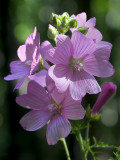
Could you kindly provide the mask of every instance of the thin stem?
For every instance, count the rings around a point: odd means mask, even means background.
[[[82,160],[87,160],[86,153],[84,146],[84,144],[82,136],[80,132],[78,132],[77,135],[78,140],[80,147],[82,155]]]
[[[89,136],[89,132],[90,124],[88,121],[87,125],[86,134],[86,142],[88,143]]]
[[[67,160],[71,160],[69,151],[67,145],[66,140],[65,142],[65,138],[61,138],[61,140],[63,143],[65,150],[67,158]]]

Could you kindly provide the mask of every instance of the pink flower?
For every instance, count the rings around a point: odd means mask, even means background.
[[[114,71],[113,66],[110,64],[109,59],[112,46],[110,43],[106,42],[102,42],[102,41],[96,44],[92,39],[86,38],[86,36],[81,33],[77,31],[73,31],[71,39],[67,36],[60,34],[57,38],[57,43],[56,47],[54,47],[47,41],[43,42],[41,45],[41,54],[44,54],[45,58],[54,64],[54,65],[49,68],[48,73],[50,77],[54,80],[56,88],[58,89],[58,92],[63,93],[68,89],[69,89],[71,95],[74,100],[80,100],[87,93],[91,94],[95,94],[101,91],[101,89],[96,80],[93,76],[102,77],[108,77],[113,75]]]
[[[30,81],[28,85],[28,87],[27,94],[20,96],[16,98],[16,102],[20,105],[26,108],[33,110],[24,115],[20,121],[20,123],[25,130],[30,131],[34,131],[39,129],[43,127],[49,121],[50,121],[47,127],[47,131],[46,135],[47,137],[47,141],[49,145],[53,145],[57,143],[57,141],[61,138],[65,138],[69,134],[71,130],[71,126],[68,120],[68,119],[75,120],[79,120],[84,118],[85,114],[84,108],[82,106],[80,102],[81,101],[75,101],[71,98],[69,94],[65,93],[63,98],[60,97],[60,94],[59,93],[60,100],[59,100],[55,102],[47,91],[41,86],[37,83],[33,81]],[[54,94],[58,94],[57,92],[55,93],[54,91]]]
[[[105,82],[102,87],[102,90],[97,99],[95,104],[94,105],[92,109],[92,115],[95,115],[99,113],[101,109],[108,100],[114,93],[117,89],[117,87],[114,83],[110,82]]]
[[[47,73],[47,71],[46,70],[42,70],[42,72],[40,72],[35,75],[33,75],[40,67],[41,56],[40,53],[40,35],[41,34],[37,33],[37,30],[35,26],[34,32],[29,35],[24,45],[20,46],[18,49],[17,53],[20,60],[18,61],[14,61],[10,63],[10,66],[11,74],[5,77],[4,79],[10,81],[8,80],[13,80],[17,79],[22,78],[19,82],[15,87],[14,90],[19,88],[27,77],[29,76],[29,78],[34,79],[35,79],[36,76],[38,81],[39,77],[42,77],[43,80],[40,82],[39,83],[44,86],[45,84],[45,76]]]
[[[77,19],[78,23],[78,24],[77,28],[71,29],[72,32],[76,30],[80,27],[84,27],[88,29],[88,31],[86,35],[87,38],[91,38],[95,40],[97,41],[95,42],[100,42],[102,39],[102,35],[99,30],[98,31],[95,27],[96,23],[96,18],[94,17],[88,20],[87,21],[87,16],[85,12],[83,12],[79,14],[75,16],[76,15],[72,15]]]

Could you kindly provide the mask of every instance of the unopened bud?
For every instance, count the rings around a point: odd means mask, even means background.
[[[102,87],[102,90],[97,99],[95,104],[94,105],[92,109],[92,115],[97,115],[100,111],[103,106],[114,93],[116,91],[117,87],[114,83],[110,82],[105,82]]]
[[[48,37],[53,40],[56,39],[56,38],[58,34],[58,32],[56,28],[49,24],[48,29]]]

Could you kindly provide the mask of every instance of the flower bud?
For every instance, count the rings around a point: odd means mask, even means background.
[[[58,32],[56,28],[49,24],[48,29],[48,37],[53,40],[56,39],[56,38],[58,34]]]
[[[95,104],[94,105],[92,109],[92,115],[94,115],[98,114],[103,106],[114,93],[116,91],[117,87],[114,83],[110,82],[105,82],[102,87],[102,90],[97,99]]]

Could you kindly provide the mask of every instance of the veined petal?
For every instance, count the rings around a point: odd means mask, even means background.
[[[79,101],[73,100],[73,99],[70,95],[70,93],[67,93],[65,98],[64,99],[63,103],[62,104],[62,115],[63,115],[68,119],[74,120],[78,120],[83,119],[85,115],[85,111],[81,104],[81,103],[80,99]]]
[[[94,40],[95,39],[97,44],[99,42],[103,39],[101,38],[103,38],[101,32],[95,28],[93,26],[91,29],[90,27],[86,35],[87,38],[90,38]]]
[[[96,18],[94,17],[90,19],[85,23],[85,27],[86,26],[90,28],[91,27],[95,27],[96,23]]]
[[[78,27],[84,26],[86,22],[87,18],[86,14],[87,13],[83,12],[74,17],[77,19],[78,23]]]
[[[76,59],[84,58],[85,56],[90,54],[94,52],[96,48],[96,44],[94,43],[92,39],[89,39],[85,37],[85,35],[77,31],[75,31],[72,33],[72,37],[71,39],[73,46],[74,52],[73,57]]]
[[[23,62],[18,61],[14,61],[10,63],[10,70],[12,74],[9,75],[3,78],[6,80],[13,80],[28,76],[29,75],[30,67],[25,65]]]
[[[41,128],[49,121],[51,116],[52,116],[51,112],[49,112],[44,110],[41,110],[37,111],[31,111],[29,112],[25,115],[24,115],[20,121],[21,126],[26,130],[29,131],[33,131],[37,130]]]
[[[99,56],[99,58],[105,60],[109,60],[112,47],[112,44],[108,42],[104,41],[100,41],[100,42],[96,44],[96,48],[95,52],[94,52],[96,56]]]
[[[51,100],[50,96],[48,94],[44,88],[37,83],[33,81],[30,81],[28,85],[27,91],[28,90],[27,94],[23,95],[20,96],[16,98],[16,102],[20,105],[26,108],[30,108],[32,109],[39,110],[40,108],[44,108],[48,106],[48,105],[52,103]]]
[[[53,58],[53,57],[55,53],[55,47],[53,47],[49,41],[45,41],[41,44],[40,51],[40,52],[44,60],[46,59],[47,60],[54,64],[56,63]]]
[[[54,145],[61,139],[59,138],[64,138],[68,136],[71,130],[71,126],[69,122],[65,117],[60,115],[56,115],[50,122],[48,125],[47,129],[46,138],[47,136],[47,141],[49,145]]]
[[[13,91],[15,91],[15,90],[20,88],[23,83],[28,76],[23,77],[19,82],[18,82]]]
[[[39,84],[43,87],[47,86],[46,85],[46,76],[48,72],[48,71],[44,69],[40,71],[39,72],[34,74],[35,75],[31,75],[28,77],[32,80],[33,80]]]
[[[83,96],[85,96],[86,93],[92,94],[96,94],[101,91],[101,89],[99,85],[93,76],[92,76],[88,73],[83,70],[80,71],[76,72],[75,72],[70,82],[70,87],[69,85],[70,93],[71,95],[74,100],[81,100]]]
[[[56,66],[58,65],[53,65],[53,66],[49,68],[48,73],[50,77],[54,80],[55,84],[56,88],[57,86],[58,92],[63,93],[66,91],[69,85],[69,79],[72,75],[71,69],[66,66],[62,65]]]
[[[55,83],[49,75],[47,75],[46,79],[46,83],[48,91],[52,97],[58,105],[61,104],[61,103],[65,97],[66,93],[67,92],[61,93],[59,93],[57,87],[56,89]]]
[[[90,74],[98,77],[108,77],[113,75],[114,71],[113,67],[109,61],[105,59],[106,60],[102,59],[108,57],[108,54],[107,54],[109,51],[108,52],[107,48],[101,48],[101,50],[100,48],[98,52],[98,50],[93,54],[87,57],[86,56],[83,62],[84,70]],[[105,51],[106,49],[106,56],[105,54],[104,56]]]

